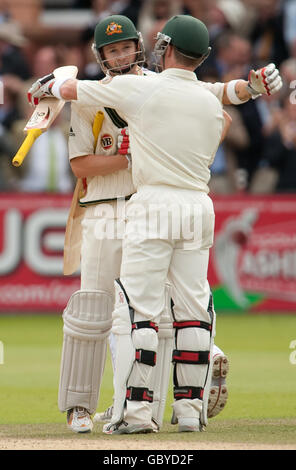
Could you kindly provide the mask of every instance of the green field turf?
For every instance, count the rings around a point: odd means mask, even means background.
[[[242,419],[245,423],[259,420],[263,425],[274,420],[278,423],[285,419],[294,420],[296,416],[296,366],[289,361],[291,352],[290,345],[296,338],[296,315],[224,315],[218,313],[216,344],[225,351],[229,357],[231,366],[227,382],[229,387],[229,401],[224,411],[210,421],[217,427],[220,420],[227,429],[227,422],[235,430],[235,423]],[[62,320],[60,316],[38,315],[25,316],[15,315],[0,316],[0,340],[4,345],[4,364],[0,366],[0,425],[35,424],[46,424],[65,423],[65,416],[57,410],[57,393],[59,377],[59,366],[62,342]],[[102,410],[111,404],[112,396],[112,371],[109,357],[106,367],[98,408]],[[170,391],[164,420],[169,423],[171,412],[172,393]]]

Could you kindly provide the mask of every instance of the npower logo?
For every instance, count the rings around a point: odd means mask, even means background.
[[[36,210],[35,212],[23,219],[22,212],[17,209],[10,209],[6,211],[3,217],[2,251],[0,253],[0,276],[7,275],[13,272],[22,261],[33,271],[41,275],[54,276],[61,275],[63,271],[63,256],[64,234],[68,213],[68,209],[43,209]]]

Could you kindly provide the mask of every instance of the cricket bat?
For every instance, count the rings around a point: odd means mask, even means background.
[[[82,236],[82,229],[81,222],[84,215],[85,208],[79,205],[79,200],[83,191],[83,178],[78,178],[72,199],[72,200],[66,226],[64,244],[64,264],[63,271],[64,275],[70,275],[77,271],[80,265],[81,244]],[[101,111],[97,111],[93,124],[94,148],[94,152],[95,152],[99,135],[101,130],[104,118],[104,113]]]
[[[38,137],[49,128],[64,106],[66,101],[50,97],[42,100],[40,102],[36,107],[32,115],[26,125],[24,131],[27,135],[23,143],[14,157],[11,163],[18,168],[23,162],[30,149]],[[76,78],[79,69],[75,66],[64,66],[56,69],[53,71],[54,76],[58,78],[63,77]]]

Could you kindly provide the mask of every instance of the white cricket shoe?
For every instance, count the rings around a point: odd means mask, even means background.
[[[119,424],[114,424],[108,423],[103,426],[103,433],[106,434],[131,434],[148,433],[157,432],[152,422],[148,423],[138,424],[130,424],[124,421],[123,421]]]
[[[212,380],[209,394],[207,414],[208,418],[214,417],[220,413],[224,408],[227,402],[228,396],[228,391],[226,383],[226,377],[229,371],[229,360],[227,356],[218,348],[216,348],[216,354],[214,351],[213,361]]]
[[[67,411],[67,424],[69,428],[70,429],[74,432],[79,433],[84,433],[91,432],[93,428],[93,423],[91,417],[89,413],[85,408],[81,407],[74,407],[74,408]]]
[[[93,418],[93,420],[95,423],[100,422],[110,422],[112,418],[113,410],[113,405],[111,405],[103,412],[96,413]]]
[[[178,419],[178,432],[200,432],[202,431],[202,427],[201,427],[199,418],[187,418],[183,417]]]

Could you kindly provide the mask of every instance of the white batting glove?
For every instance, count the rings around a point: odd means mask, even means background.
[[[118,144],[118,153],[125,156],[127,158],[128,162],[128,169],[130,169],[132,164],[130,147],[129,138],[129,132],[128,127],[126,127],[122,129],[118,137],[117,146]]]
[[[29,104],[34,105],[32,106],[37,106],[40,100],[47,97],[53,97],[52,88],[56,80],[56,79],[53,73],[50,74],[45,76],[39,79],[35,82],[33,84],[29,90],[28,89],[27,97]]]
[[[250,70],[248,78],[248,84],[247,88],[251,95],[253,99],[255,99],[263,94],[271,95],[275,93],[280,90],[283,84],[279,71],[276,67],[275,64],[271,63],[264,67],[255,71],[256,70]]]

